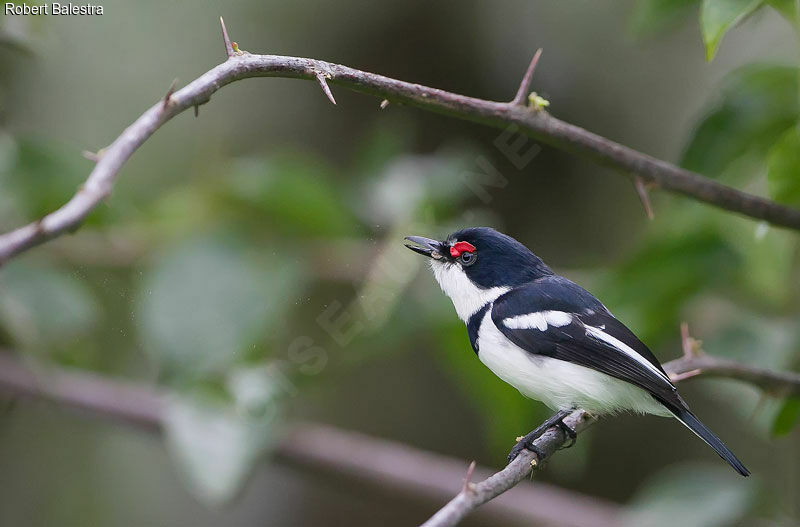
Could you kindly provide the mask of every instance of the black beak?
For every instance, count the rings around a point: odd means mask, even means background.
[[[409,236],[404,239],[412,243],[406,243],[405,246],[413,251],[437,260],[444,258],[443,245],[441,242],[428,238],[417,236]]]

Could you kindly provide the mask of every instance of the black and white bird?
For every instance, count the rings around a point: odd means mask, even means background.
[[[442,290],[452,301],[460,319],[466,323],[470,343],[478,357],[492,372],[530,398],[541,401],[558,412],[543,425],[523,438],[512,450],[509,458],[513,459],[524,448],[534,450],[533,441],[550,426],[559,425],[568,433],[572,432],[560,421],[574,409],[582,408],[595,415],[610,414],[625,411],[675,417],[710,446],[742,476],[750,473],[729,449],[690,410],[651,351],[594,296],[573,282],[554,273],[543,261],[515,239],[489,228],[477,227],[457,231],[442,242],[414,235],[406,238],[408,248],[430,258],[431,269]]]

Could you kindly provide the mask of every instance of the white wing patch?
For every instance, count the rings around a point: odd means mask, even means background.
[[[518,389],[523,395],[543,402],[552,409],[566,409],[578,406],[596,414],[601,415],[627,410],[666,416],[671,415],[668,410],[639,387],[595,370],[562,360],[532,354],[514,344],[495,326],[489,310],[484,317],[479,333],[479,359],[501,379]]]
[[[540,331],[545,331],[548,326],[557,327],[561,327],[572,323],[572,315],[568,313],[560,311],[542,311],[503,319],[503,325],[510,329],[536,329]]]
[[[661,378],[671,385],[671,382],[668,377],[651,363],[630,347],[620,340],[605,332],[600,328],[589,326],[585,326],[587,336],[593,337],[610,345],[634,359]]]

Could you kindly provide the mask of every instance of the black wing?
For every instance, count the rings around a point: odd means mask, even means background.
[[[680,397],[657,360],[645,345],[592,295],[574,283],[562,277],[550,276],[513,290],[500,297],[492,306],[492,319],[496,327],[510,340],[528,352],[551,357],[588,367],[633,384],[647,391],[712,448],[738,472],[745,477],[750,472],[711,430],[698,420]]]
[[[643,388],[667,406],[683,407],[684,404],[655,356],[634,334],[611,314],[600,301],[578,285],[562,277],[550,276],[513,290],[497,299],[492,309],[492,319],[496,327],[514,343],[529,352],[570,362],[593,369]]]

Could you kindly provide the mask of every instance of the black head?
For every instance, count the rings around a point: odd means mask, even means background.
[[[485,289],[501,286],[515,287],[553,273],[543,262],[526,247],[516,240],[491,228],[485,227],[474,227],[460,230],[448,236],[446,240],[439,241],[413,236],[405,239],[417,245],[405,244],[408,248],[433,259],[438,264],[450,266],[458,266],[475,285]]]

